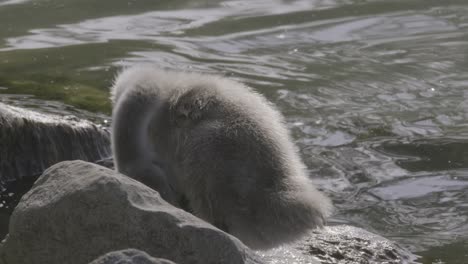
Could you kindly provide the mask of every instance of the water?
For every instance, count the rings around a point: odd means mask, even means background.
[[[333,198],[337,210],[330,222],[356,225],[394,240],[422,256],[422,263],[467,263],[468,256],[468,0],[296,0],[183,1],[179,0],[150,1],[32,0],[0,0],[0,93],[16,95],[2,98],[24,98],[15,102],[46,109],[53,103],[36,104],[38,99],[57,100],[80,109],[92,111],[104,117],[109,114],[108,88],[119,67],[137,62],[153,62],[166,68],[218,73],[246,83],[261,92],[277,105],[285,115],[312,177],[319,186]]]

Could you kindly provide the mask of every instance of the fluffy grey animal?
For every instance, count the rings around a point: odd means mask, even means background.
[[[264,97],[240,83],[216,76],[193,73],[165,71],[149,65],[133,67],[125,70],[118,76],[112,89],[113,111],[112,142],[117,170],[142,182],[160,192],[162,198],[180,207],[180,197],[186,197],[190,208],[194,214],[238,238],[251,248],[264,249],[295,240],[309,230],[322,225],[331,208],[329,199],[316,190],[306,175],[305,168],[285,126],[283,116]]]

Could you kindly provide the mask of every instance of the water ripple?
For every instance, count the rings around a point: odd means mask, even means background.
[[[416,0],[401,1],[383,0],[293,0],[157,1],[153,3],[118,1],[91,9],[86,1],[76,2],[70,0],[58,2],[25,2],[20,5],[4,5],[15,1],[0,1],[1,38],[0,63],[0,88],[0,92],[10,92],[32,77],[38,83],[54,80],[109,86],[112,74],[122,66],[142,62],[152,62],[166,68],[189,70],[222,74],[247,83],[273,101],[284,114],[310,174],[316,184],[333,198],[337,211],[331,222],[354,224],[394,239],[411,249],[422,253],[426,264],[439,259],[448,263],[460,263],[464,256],[459,249],[465,249],[468,241],[468,150],[468,59],[468,5],[466,0],[455,0],[447,2]],[[9,15],[9,9],[26,15],[33,11],[39,14],[26,21]],[[52,103],[45,103],[42,107],[46,110]]]

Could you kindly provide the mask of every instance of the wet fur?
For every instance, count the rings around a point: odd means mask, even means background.
[[[195,215],[236,236],[248,246],[258,249],[270,248],[297,239],[308,230],[322,225],[331,208],[330,201],[313,186],[306,175],[303,164],[285,126],[282,115],[262,96],[242,84],[217,76],[180,72],[164,71],[148,65],[126,69],[118,76],[112,89],[112,99],[114,103],[112,145],[117,170],[144,183],[160,192],[162,197],[178,207],[185,196]]]

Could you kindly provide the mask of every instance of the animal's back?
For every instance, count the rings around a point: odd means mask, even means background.
[[[256,248],[268,248],[296,239],[310,229],[321,226],[331,207],[329,200],[310,183],[299,155],[291,139],[281,114],[261,95],[240,83],[216,76],[158,70],[154,67],[140,66],[125,70],[117,80],[112,92],[112,97],[118,111],[128,115],[124,119],[118,114],[113,116],[122,125],[114,129],[125,129],[127,123],[136,126],[143,134],[122,134],[126,137],[136,137],[139,151],[127,154],[128,158],[121,158],[119,162],[142,167],[160,157],[163,164],[157,171],[152,164],[143,177],[150,177],[153,173],[157,179],[168,182],[175,192],[186,196],[194,214],[236,236],[249,246]],[[122,104],[130,99],[138,113],[123,108]],[[138,104],[131,100],[141,101],[142,96],[148,104]],[[137,115],[149,117],[140,122]],[[157,183],[150,187],[158,189],[161,184]],[[137,160],[128,162],[131,156]],[[133,120],[124,120],[134,115]]]
[[[190,202],[192,208],[199,216],[241,239],[246,244],[255,248],[268,248],[296,239],[308,230],[322,225],[331,208],[330,200],[315,189],[307,177],[300,157],[290,137],[280,113],[262,96],[238,83],[213,77],[209,87],[195,85],[197,92],[188,92],[178,98],[178,104],[194,106],[203,105],[195,120],[176,129],[180,138],[177,142],[184,142],[177,145],[178,150],[174,164],[181,182],[186,183],[182,187]]]

